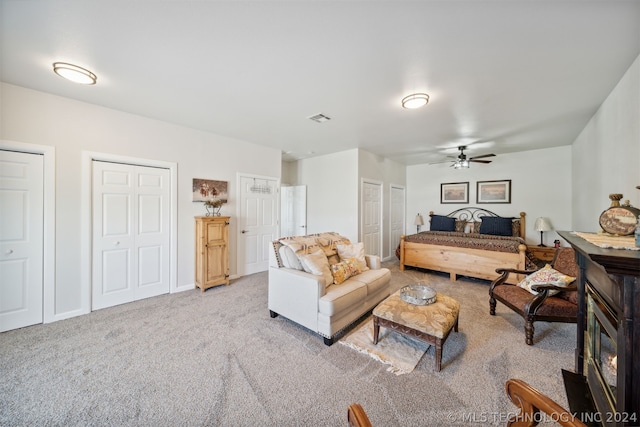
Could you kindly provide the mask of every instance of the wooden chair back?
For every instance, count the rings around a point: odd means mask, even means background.
[[[364,410],[360,404],[355,403],[348,406],[348,412],[347,416],[348,422],[349,427],[373,427],[367,415]]]
[[[538,425],[538,421],[545,418],[539,416],[541,412],[547,415],[547,419],[555,422],[564,427],[586,427],[586,425],[554,401],[525,382],[517,379],[511,379],[506,382],[506,392],[511,400],[520,410],[519,414],[511,417],[507,423],[507,427],[532,427]]]

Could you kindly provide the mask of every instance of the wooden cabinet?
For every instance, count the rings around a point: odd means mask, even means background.
[[[195,286],[200,288],[202,292],[211,287],[219,285],[229,285],[229,245],[228,247],[229,235],[228,231],[230,217],[224,216],[201,216],[195,218]]]
[[[542,261],[546,261],[551,262],[555,255],[557,249],[554,247],[530,246],[527,247],[533,254],[536,258]]]

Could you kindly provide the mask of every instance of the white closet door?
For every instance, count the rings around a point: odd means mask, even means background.
[[[166,169],[139,166],[135,168],[137,188],[136,186],[137,206],[138,214],[135,241],[137,253],[138,274],[134,299],[140,299],[168,293],[170,289],[169,274],[170,258],[169,254],[170,244],[170,223],[169,219],[170,205],[170,171]]]
[[[169,173],[167,169],[94,161],[93,166],[93,236],[92,309],[99,309],[169,292],[169,245],[170,241],[169,228]]]
[[[362,182],[362,231],[365,253],[373,255],[377,255],[382,257],[381,248],[382,225],[381,218],[382,194],[382,185],[378,183],[366,182]]]
[[[269,244],[278,237],[278,182],[274,179],[256,178],[248,176],[240,176],[240,205],[241,209],[239,221],[238,254],[238,269],[240,274],[248,275],[268,269],[269,253]]]
[[[4,151],[0,151],[0,332],[36,324],[43,322],[43,211],[43,155]]]

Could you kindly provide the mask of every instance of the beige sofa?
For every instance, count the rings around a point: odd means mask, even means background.
[[[390,294],[389,285],[391,275],[389,270],[381,267],[379,256],[365,255],[362,244],[353,244],[346,238],[336,233],[320,233],[311,235],[282,238],[272,242],[270,250],[270,259],[268,293],[268,307],[272,318],[281,315],[321,335],[326,345],[331,345],[336,335],[352,324]]]

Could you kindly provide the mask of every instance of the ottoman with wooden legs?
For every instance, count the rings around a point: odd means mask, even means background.
[[[380,303],[373,311],[373,320],[374,330],[373,343],[377,345],[380,327],[387,327],[399,333],[416,338],[435,347],[435,371],[441,371],[442,348],[452,329],[458,332],[458,320],[460,305],[458,301],[446,295],[437,293],[435,302],[428,305],[416,305],[406,302],[401,298],[399,290]]]

